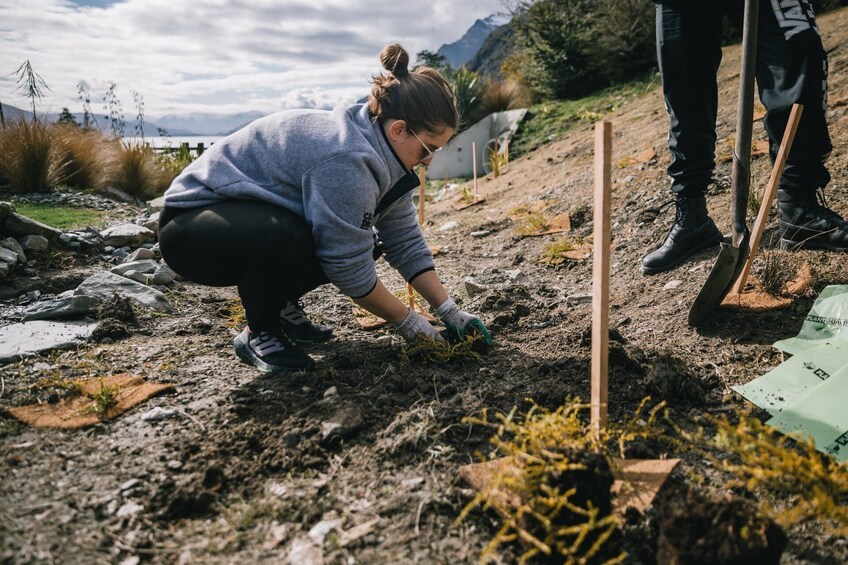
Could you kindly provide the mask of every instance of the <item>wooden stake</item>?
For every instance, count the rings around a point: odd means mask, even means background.
[[[612,123],[605,121],[595,123],[594,170],[594,191],[593,276],[592,331],[591,382],[591,421],[596,430],[606,426],[608,395],[608,349],[609,270],[610,254],[610,199]]]
[[[410,308],[414,311],[416,311],[415,304],[414,296],[414,292],[415,292],[413,287],[411,284],[407,283],[408,299],[408,303]]]
[[[749,254],[741,272],[731,291],[735,294],[740,294],[744,288],[755,256],[759,248],[764,229],[777,188],[781,176],[787,159],[791,149],[803,109],[803,105],[793,104],[783,137],[771,173],[750,238]]]
[[[425,222],[425,211],[426,189],[426,167],[421,166],[419,169],[419,183],[420,181],[419,194],[418,221],[420,226],[423,227]]]
[[[477,171],[476,142],[472,142],[472,147],[473,169],[473,193],[474,201],[476,201],[478,192],[477,191]]]

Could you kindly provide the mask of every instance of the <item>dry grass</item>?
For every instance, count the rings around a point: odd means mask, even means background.
[[[517,234],[524,237],[531,235],[535,235],[544,232],[550,228],[550,222],[551,218],[545,213],[540,212],[538,213],[530,213],[523,217],[516,225],[514,229]]]
[[[57,184],[64,180],[64,168],[59,148],[49,125],[38,121],[31,121],[22,119],[8,122],[5,128],[0,131],[0,186],[15,192],[48,192]]]
[[[55,129],[55,136],[61,152],[66,174],[62,183],[70,187],[83,190],[90,189],[97,191],[105,189],[109,183],[116,164],[119,147],[116,143],[108,141],[100,132],[91,130],[85,131],[77,127],[57,125]]]
[[[761,261],[762,269],[759,276],[760,283],[765,291],[772,296],[783,296],[786,292],[787,285],[793,280],[797,273],[798,264],[797,258],[787,252],[775,249],[764,250],[761,256]]]
[[[482,104],[487,113],[505,111],[529,106],[532,102],[532,96],[528,88],[516,80],[510,79],[503,81],[492,79],[487,79],[483,89]]]
[[[143,199],[156,197],[162,194],[169,184],[171,180],[158,163],[153,153],[149,148],[139,145],[123,146],[118,157],[116,176],[114,183],[116,187],[129,194]]]

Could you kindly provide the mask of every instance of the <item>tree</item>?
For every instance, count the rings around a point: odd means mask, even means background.
[[[67,107],[63,107],[62,111],[57,119],[57,123],[61,124],[65,124],[79,127],[76,117],[71,113]]]
[[[416,67],[425,65],[443,71],[449,71],[452,67],[445,56],[425,49],[426,50],[419,51],[416,55]]]
[[[25,60],[15,72],[16,78],[16,82],[18,85],[17,90],[23,92],[24,96],[30,99],[32,105],[33,121],[36,121],[36,100],[40,101],[43,96],[45,90],[50,90],[41,76],[35,73],[29,60]]]

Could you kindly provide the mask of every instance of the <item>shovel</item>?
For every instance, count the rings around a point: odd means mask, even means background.
[[[716,311],[744,267],[748,254],[750,234],[746,224],[746,211],[750,180],[751,147],[753,123],[754,89],[754,81],[758,19],[758,0],[745,0],[744,23],[736,135],[733,157],[732,182],[733,200],[733,231],[730,244],[722,242],[720,252],[706,281],[691,307],[688,317],[689,326],[697,327],[712,313]]]

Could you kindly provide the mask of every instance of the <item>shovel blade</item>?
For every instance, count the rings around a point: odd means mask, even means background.
[[[713,266],[705,283],[691,306],[688,317],[689,326],[697,327],[713,312],[718,308],[731,286],[740,261],[741,251],[746,246],[735,247],[730,244],[722,242],[720,252]],[[740,262],[745,264],[744,259]]]

